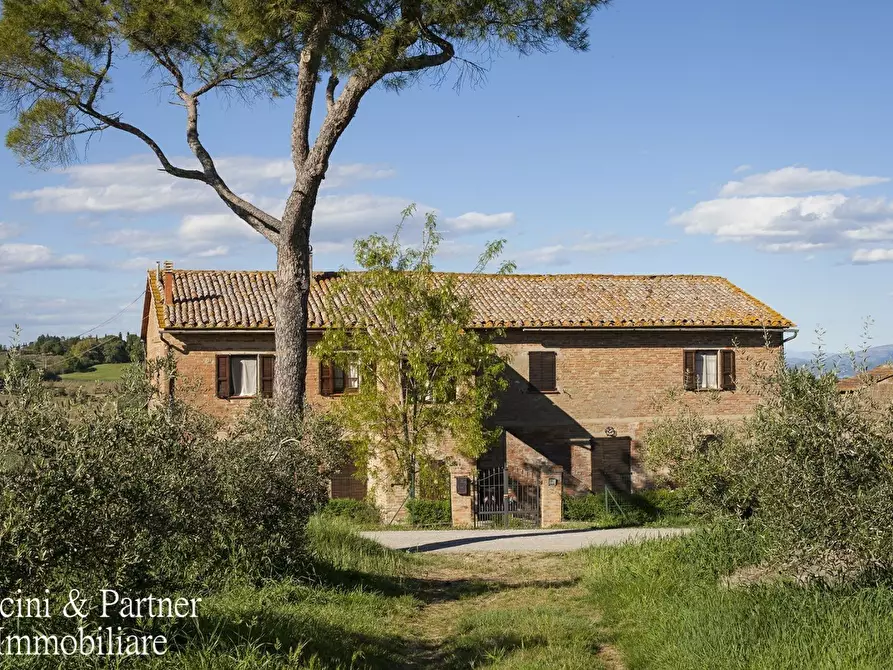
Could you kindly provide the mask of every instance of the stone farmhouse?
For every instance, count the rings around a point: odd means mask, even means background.
[[[712,412],[730,418],[747,414],[757,400],[746,391],[751,362],[770,359],[796,332],[791,321],[720,276],[687,276],[555,275],[487,275],[476,277],[471,297],[476,316],[469,328],[503,330],[496,346],[508,359],[508,385],[493,421],[504,429],[503,442],[475,463],[452,462],[454,479],[503,464],[517,471],[560,473],[564,492],[602,491],[606,486],[623,492],[643,488],[649,479],[636,459],[643,433],[654,417],[654,399],[675,388],[682,402],[696,402],[704,391],[716,392]],[[165,387],[164,392],[189,392],[188,400],[212,415],[226,419],[244,410],[254,396],[271,396],[275,371],[274,344],[275,273],[270,271],[179,270],[167,265],[148,273],[141,331],[149,359],[173,353],[182,385]],[[310,356],[307,371],[308,401],[319,408],[330,406],[364,382],[353,371],[337,369]],[[375,480],[364,482],[347,473],[332,482],[332,497],[373,497],[385,513],[398,511],[402,492]],[[340,280],[337,273],[316,272],[312,278],[309,305],[309,344],[312,348],[332,321],[324,298]],[[471,499],[452,487],[454,522],[470,522]]]

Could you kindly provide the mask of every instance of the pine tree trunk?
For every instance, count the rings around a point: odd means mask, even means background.
[[[306,189],[296,190],[289,199],[282,220],[282,227],[277,253],[277,284],[275,314],[275,342],[276,356],[274,386],[274,400],[279,410],[298,415],[302,413],[306,389],[308,300],[311,277],[311,263],[309,235],[320,179]]]

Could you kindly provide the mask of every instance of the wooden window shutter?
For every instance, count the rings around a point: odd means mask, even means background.
[[[720,353],[720,364],[721,386],[722,390],[735,390],[736,386],[735,381],[736,376],[735,365],[735,354],[734,350],[722,350]]]
[[[261,396],[270,399],[273,395],[275,360],[274,355],[260,355],[261,379]]]
[[[534,390],[542,392],[557,391],[556,366],[556,356],[555,352],[529,352],[529,379],[530,385]]]
[[[320,383],[320,395],[327,396],[331,396],[333,393],[334,380],[333,379],[333,366],[329,363],[322,361],[320,363],[319,381]]]
[[[683,351],[683,360],[684,386],[685,390],[696,390],[696,351]]]
[[[225,399],[230,397],[230,357],[227,355],[218,355],[216,359],[216,381],[217,397]]]

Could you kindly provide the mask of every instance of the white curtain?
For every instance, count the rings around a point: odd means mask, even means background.
[[[718,364],[716,352],[698,352],[696,359],[696,372],[699,388],[705,389],[718,388]]]
[[[351,389],[359,389],[359,376],[358,363],[353,362],[348,365],[348,371],[346,383],[346,386]]]
[[[257,384],[258,374],[256,357],[231,357],[231,371],[232,379],[233,395],[238,396],[255,396],[257,393]]]

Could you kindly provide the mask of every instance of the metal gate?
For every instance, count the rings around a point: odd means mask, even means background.
[[[523,482],[511,476],[506,466],[479,470],[474,487],[474,519],[475,527],[486,526],[527,526],[538,527],[540,523],[540,488],[538,475],[533,481]]]

